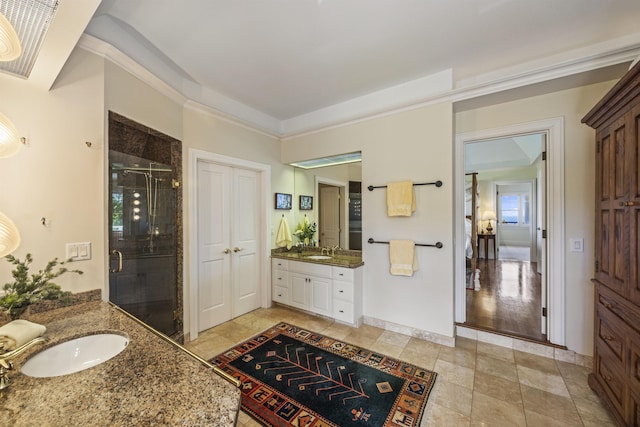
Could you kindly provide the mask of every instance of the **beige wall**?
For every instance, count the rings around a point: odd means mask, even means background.
[[[613,86],[614,82],[605,82],[478,109],[455,114],[455,133],[462,133],[557,117],[564,117],[565,171],[565,238],[584,238],[584,253],[568,252],[569,242],[565,256],[566,316],[566,344],[568,348],[582,354],[591,355],[593,343],[593,287],[590,281],[593,273],[594,231],[594,157],[595,135],[592,129],[580,123],[581,119],[600,98]]]
[[[65,289],[73,292],[103,288],[105,269],[103,242],[104,206],[102,188],[103,183],[104,85],[104,60],[77,49],[71,56],[50,92],[34,89],[27,81],[0,74],[0,110],[13,121],[21,134],[29,141],[14,157],[0,159],[0,209],[12,219],[20,231],[22,241],[14,255],[22,259],[27,252],[33,255],[32,273],[42,269],[49,260],[57,257],[63,261],[66,256],[66,242],[92,242],[92,259],[75,263],[71,267],[85,271],[83,275],[65,275],[54,281]],[[0,285],[10,281],[11,264],[0,259]],[[40,223],[43,216],[47,222],[45,226]],[[85,145],[86,140],[92,143],[90,148]]]
[[[283,142],[283,161],[287,162],[355,151],[362,151],[362,178],[363,188],[369,185],[383,185],[388,182],[408,179],[419,183],[439,179],[445,183],[442,188],[427,186],[416,188],[417,211],[411,218],[389,218],[386,214],[385,190],[364,191],[362,196],[363,216],[363,240],[371,237],[377,240],[412,239],[419,243],[444,242],[444,249],[417,248],[419,270],[411,277],[392,276],[389,272],[388,245],[364,244],[363,250],[364,268],[364,312],[366,316],[399,325],[411,327],[448,337],[453,337],[453,230],[452,137],[452,107],[449,102],[290,139]]]

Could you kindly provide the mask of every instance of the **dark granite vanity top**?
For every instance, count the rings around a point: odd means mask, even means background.
[[[73,425],[98,426],[164,425],[215,426],[234,426],[240,406],[240,390],[216,373],[212,368],[178,345],[167,341],[107,302],[94,301],[31,315],[29,320],[46,325],[47,330],[44,336],[48,341],[43,345],[37,345],[12,360],[16,369],[8,374],[12,385],[0,393],[0,424],[16,426],[69,426]],[[122,331],[131,339],[126,349],[111,359],[97,366],[72,374],[49,378],[33,378],[20,373],[20,367],[29,357],[46,348],[67,340],[100,331]]]
[[[271,253],[272,258],[277,258],[328,265],[349,268],[356,268],[364,265],[361,252],[357,251],[341,250],[336,250],[334,255],[327,259],[314,259],[309,257],[323,255],[320,248],[305,248],[300,254],[294,246],[291,250],[286,250],[282,248],[272,250]]]

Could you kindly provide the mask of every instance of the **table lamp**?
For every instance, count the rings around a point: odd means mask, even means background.
[[[495,211],[491,210],[486,210],[488,211],[484,211],[482,218],[483,221],[489,221],[489,222],[486,228],[487,234],[493,234],[493,228],[491,224],[491,220],[497,220],[496,214]]]

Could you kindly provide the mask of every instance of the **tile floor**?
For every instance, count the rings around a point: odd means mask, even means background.
[[[421,425],[429,426],[615,426],[614,420],[608,415],[599,399],[587,385],[588,368],[494,345],[458,337],[455,349],[366,325],[354,328],[320,317],[277,306],[269,309],[260,309],[203,332],[196,339],[185,346],[207,360],[282,320],[287,322],[391,356],[437,372],[439,374]],[[239,427],[260,426],[255,421],[242,412],[237,423]]]

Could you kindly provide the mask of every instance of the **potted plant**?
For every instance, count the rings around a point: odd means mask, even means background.
[[[53,300],[68,296],[72,293],[61,290],[60,286],[52,282],[52,280],[66,273],[71,273],[84,274],[79,270],[70,270],[64,266],[69,260],[61,262],[56,258],[48,262],[44,269],[35,274],[29,274],[29,266],[33,261],[31,254],[27,253],[23,261],[11,255],[6,256],[7,261],[16,266],[12,272],[13,282],[6,283],[3,287],[4,293],[0,298],[0,308],[12,318],[17,318],[26,310],[29,305],[42,300]]]
[[[296,231],[295,229],[294,234],[303,242],[305,246],[309,245],[309,244],[313,237],[317,229],[316,223],[310,223],[308,218],[305,216],[303,221],[297,224]]]

